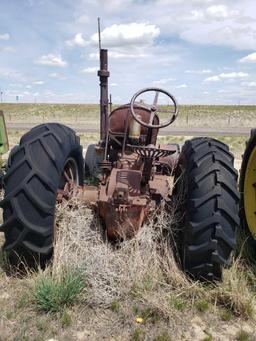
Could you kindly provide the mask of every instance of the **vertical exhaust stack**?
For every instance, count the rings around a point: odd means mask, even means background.
[[[100,140],[106,142],[108,129],[108,103],[109,105],[108,98],[108,78],[110,74],[108,70],[108,50],[104,49],[101,48],[101,35],[100,22],[100,18],[98,18],[98,30],[99,48],[100,70],[98,71],[98,75],[100,79]]]
[[[105,142],[108,129],[108,78],[110,74],[108,70],[108,50],[100,48],[100,70],[98,71],[98,75],[100,79],[100,139]]]

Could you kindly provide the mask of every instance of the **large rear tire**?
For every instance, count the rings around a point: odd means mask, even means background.
[[[180,228],[177,240],[182,269],[195,279],[210,281],[221,280],[222,276],[222,267],[230,266],[232,252],[236,245],[236,229],[239,224],[239,194],[237,188],[237,172],[234,168],[233,164],[234,158],[226,145],[214,139],[201,137],[193,139],[185,142],[181,152],[175,174],[175,183],[174,194],[179,201],[178,206],[178,210],[181,215]]]
[[[3,199],[0,204],[3,210],[3,222],[1,229],[5,235],[5,241],[3,249],[15,258],[19,257],[23,260],[27,260],[33,258],[42,260],[51,256],[53,247],[55,212],[57,190],[64,187],[65,179],[62,177],[67,166],[75,175],[77,184],[81,185],[83,182],[83,164],[82,149],[80,145],[80,141],[73,130],[63,125],[54,123],[40,125],[34,128],[23,136],[20,141],[20,145],[10,154],[10,159],[8,160],[9,168],[4,179],[5,194]]]

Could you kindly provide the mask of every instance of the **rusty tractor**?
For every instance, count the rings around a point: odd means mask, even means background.
[[[177,200],[177,210],[180,217],[179,225],[175,235],[181,267],[192,277],[209,281],[222,279],[222,268],[229,265],[236,242],[235,237],[236,229],[239,224],[239,195],[237,189],[237,173],[233,165],[234,158],[225,144],[212,138],[204,137],[195,138],[185,142],[181,150],[178,144],[156,144],[159,130],[172,124],[177,118],[179,109],[175,97],[167,91],[159,88],[148,88],[140,90],[134,95],[129,103],[111,110],[108,93],[108,51],[100,48],[100,69],[98,73],[100,81],[100,140],[97,145],[89,145],[84,161],[79,138],[73,130],[66,126],[56,123],[42,124],[33,128],[22,137],[19,144],[10,153],[7,173],[4,179],[5,194],[1,203],[4,221],[1,228],[5,235],[4,249],[10,254],[28,258],[32,256],[43,261],[51,257],[54,245],[54,236],[55,206],[57,201],[66,200],[75,195],[86,202],[94,205],[103,221],[106,234],[109,239],[120,242],[123,238],[131,238],[141,227],[158,206],[172,208],[172,203]],[[169,105],[159,105],[159,98],[165,96],[168,100]],[[152,101],[147,104],[138,98],[152,96]],[[87,179],[97,179],[97,184],[88,183]],[[170,187],[170,178],[174,185]]]

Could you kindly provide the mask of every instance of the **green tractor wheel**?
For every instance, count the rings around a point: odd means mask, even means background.
[[[206,281],[221,280],[222,276],[222,268],[231,265],[232,253],[236,245],[236,229],[239,224],[239,194],[237,188],[237,172],[233,167],[234,158],[226,145],[219,141],[209,138],[200,137],[185,142],[181,152],[176,170],[175,179],[174,195],[176,195],[178,212],[180,217],[179,226],[181,226],[177,234],[177,242],[182,269],[189,274],[192,278]]]
[[[247,240],[249,248],[250,248],[249,253],[245,256],[256,258],[256,129],[251,130],[251,137],[247,142],[245,151],[243,157],[240,176],[240,186],[241,200],[240,204],[241,224],[242,229],[240,233],[243,233],[242,238]]]

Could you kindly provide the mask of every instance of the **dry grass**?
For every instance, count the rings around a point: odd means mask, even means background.
[[[229,269],[224,270],[224,277],[223,282],[216,285],[204,285],[198,282],[193,282],[188,279],[179,268],[174,256],[175,248],[171,246],[170,238],[166,236],[166,231],[171,232],[173,217],[160,210],[146,224],[133,239],[126,240],[118,246],[114,246],[103,241],[102,234],[99,221],[92,211],[85,206],[79,207],[75,204],[68,203],[58,206],[58,223],[59,227],[57,235],[55,253],[52,268],[53,276],[58,275],[64,268],[72,266],[83,270],[89,283],[87,303],[92,306],[101,306],[108,307],[115,301],[126,299],[131,296],[138,297],[143,301],[153,305],[166,316],[172,315],[170,300],[175,297],[187,302],[187,307],[193,307],[198,300],[206,300],[215,305],[231,310],[235,315],[254,319],[256,303],[255,296],[250,283],[255,276],[253,272],[245,266],[239,258],[234,261],[233,266]]]
[[[65,123],[80,123],[85,125],[88,127],[98,127],[99,121],[99,104],[26,104],[22,103],[16,104],[0,103],[0,110],[4,111],[7,122],[32,122],[36,123],[51,122],[51,121]],[[181,105],[178,119],[174,122],[174,126],[181,127],[224,127],[228,126],[235,127],[250,127],[256,125],[256,106],[241,106],[235,105],[231,106],[227,105]],[[127,102],[131,99],[127,98]]]
[[[153,289],[162,282],[169,280],[170,274],[169,268],[172,267],[176,275],[180,278],[180,282],[186,281],[184,275],[175,270],[177,267],[169,247],[167,252],[167,241],[163,239],[162,235],[164,230],[171,228],[167,225],[169,220],[165,218],[163,212],[159,220],[159,211],[157,222],[154,216],[151,219],[138,233],[135,238],[126,240],[118,245],[111,245],[103,240],[99,221],[92,211],[85,206],[79,207],[75,204],[70,208],[70,203],[63,204],[58,207],[58,218],[57,222],[60,227],[57,234],[55,253],[53,263],[53,274],[58,274],[64,266],[74,266],[83,270],[90,284],[89,288],[88,303],[92,305],[108,306],[115,300],[123,299],[137,290],[143,289],[147,285]],[[66,213],[67,209],[66,205],[69,205],[69,214]],[[176,276],[172,276],[172,281]]]
[[[242,329],[252,337],[254,331],[255,315],[255,274],[242,263],[239,257],[230,269],[225,270],[223,283],[216,285],[205,285],[188,280],[177,266],[167,233],[171,228],[173,217],[162,211],[155,212],[158,220],[153,216],[134,238],[125,241],[116,247],[105,242],[100,223],[96,216],[88,207],[78,205],[74,202],[63,203],[57,207],[56,221],[58,225],[54,258],[52,264],[43,272],[28,274],[23,280],[7,276],[2,269],[0,276],[0,289],[4,294],[0,295],[0,303],[3,308],[0,314],[0,331],[4,330],[5,340],[14,340],[11,335],[15,335],[16,340],[46,340],[51,337],[60,340],[98,340],[102,339],[127,340],[156,340],[173,335],[177,340],[200,340],[210,336],[215,340],[233,340]],[[85,290],[78,295],[78,300],[73,307],[64,307],[50,316],[40,311],[33,295],[37,281],[51,278],[53,283],[61,278],[68,269],[78,269],[84,279]]]
[[[57,206],[56,221],[58,226],[53,264],[43,272],[30,273],[23,279],[7,276],[0,264],[0,304],[2,309],[0,313],[0,340],[47,340],[51,338],[58,340],[100,340],[104,337],[108,340],[162,340],[170,340],[171,337],[178,340],[208,340],[210,336],[215,340],[235,340],[244,330],[253,341],[255,329],[255,309],[256,277],[253,269],[248,267],[238,258],[230,269],[224,270],[224,281],[216,285],[204,285],[188,280],[177,266],[169,240],[166,236],[174,222],[172,215],[167,215],[164,211],[156,212],[157,220],[153,216],[133,239],[125,241],[117,247],[105,242],[101,225],[97,217],[88,207],[79,205],[74,201]],[[67,269],[79,269],[83,275],[85,288],[72,308],[64,306],[59,312],[49,315],[39,310],[33,294],[36,284],[42,278],[50,279],[54,282],[61,278]]]

